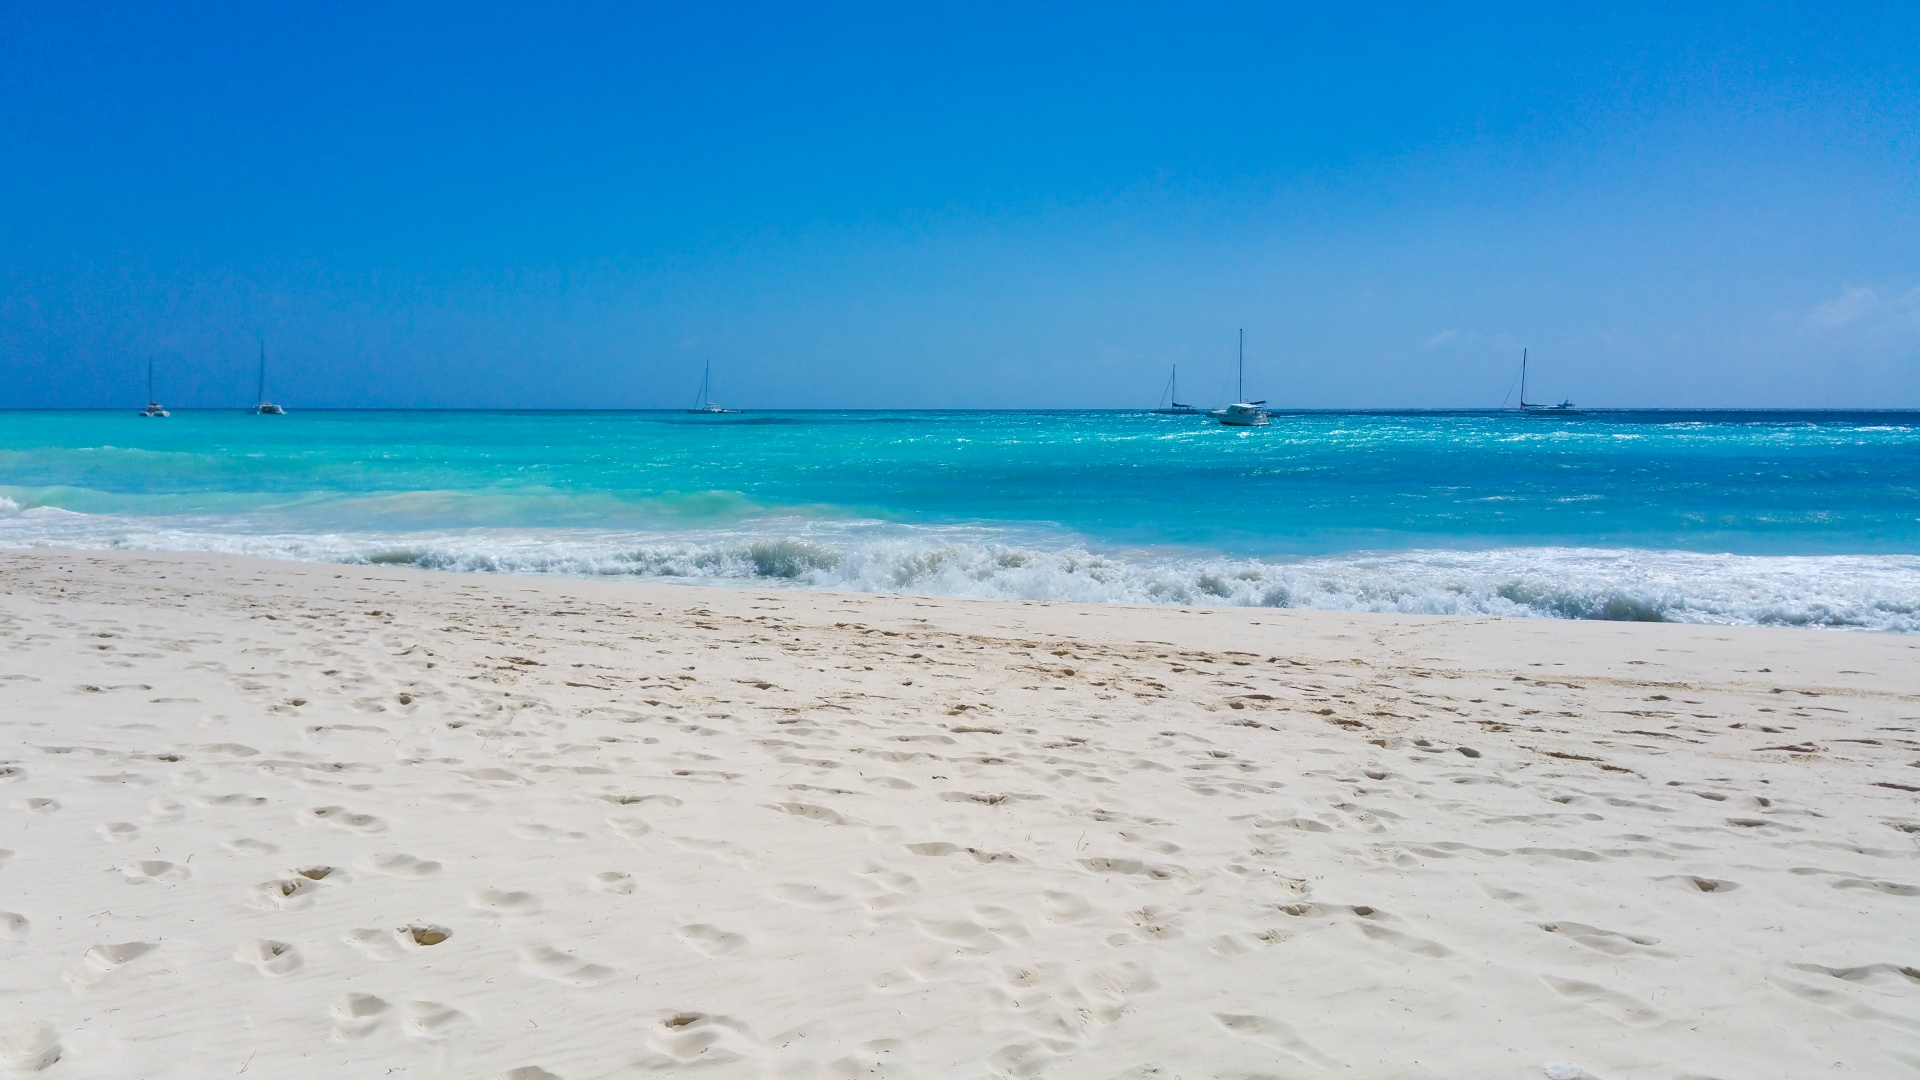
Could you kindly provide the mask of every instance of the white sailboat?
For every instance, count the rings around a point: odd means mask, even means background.
[[[1151,414],[1172,415],[1196,415],[1200,412],[1196,407],[1178,402],[1177,381],[1177,364],[1173,368],[1167,389],[1163,394],[1162,405],[1151,410]]]
[[[687,411],[696,414],[728,414],[739,413],[739,410],[725,408],[709,399],[710,387],[711,362],[707,360],[703,374],[703,379],[696,397],[695,406]]]
[[[264,349],[264,340],[260,344],[257,405],[253,411],[257,415],[284,415],[285,411],[282,407],[268,400],[265,385],[265,367],[266,359]]]
[[[154,394],[154,363],[151,358],[148,365],[147,380],[147,390],[148,402],[145,409],[138,414],[142,418],[166,418],[171,415],[157,400]]]
[[[1563,415],[1576,415],[1581,412],[1571,400],[1564,400],[1556,405],[1526,402],[1526,383],[1528,360],[1528,350],[1523,347],[1523,361],[1520,379],[1520,408],[1523,413],[1543,413]]]
[[[1245,427],[1266,426],[1271,422],[1263,406],[1267,403],[1264,399],[1256,401],[1241,401],[1210,413],[1225,426]],[[1244,329],[1239,334],[1239,381],[1238,396],[1244,399]]]

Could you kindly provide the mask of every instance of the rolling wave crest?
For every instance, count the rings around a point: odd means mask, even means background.
[[[293,560],[408,566],[450,571],[628,577],[691,583],[756,583],[831,590],[1059,601],[1251,606],[1432,614],[1855,628],[1920,633],[1920,557],[1903,555],[1745,556],[1605,548],[1512,548],[1471,551],[1411,550],[1290,559],[1233,559],[1154,551],[1101,552],[976,530],[899,527],[752,533],[728,532],[646,535],[591,531],[470,530],[433,533],[254,533],[17,507],[0,498],[0,546],[223,552]]]

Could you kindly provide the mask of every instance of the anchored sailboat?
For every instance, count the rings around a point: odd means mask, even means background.
[[[1568,399],[1556,405],[1526,402],[1526,381],[1528,361],[1528,350],[1523,347],[1523,361],[1520,382],[1520,407],[1523,412],[1551,413],[1564,415],[1580,413],[1577,406]]]
[[[253,412],[258,415],[284,415],[285,411],[282,407],[269,401],[267,397],[265,381],[265,368],[266,360],[264,348],[264,340],[260,344],[258,375],[258,387],[257,404]]]
[[[150,357],[147,374],[147,391],[148,403],[143,411],[138,414],[141,418],[166,418],[171,415],[157,400],[154,393],[154,362]]]
[[[1197,414],[1199,410],[1193,406],[1178,402],[1177,381],[1177,364],[1172,369],[1170,381],[1161,401],[1161,406],[1149,411],[1154,414],[1185,415]]]
[[[727,414],[741,412],[738,410],[725,408],[709,399],[710,386],[711,363],[707,360],[703,373],[703,379],[696,397],[695,406],[688,411],[695,414]]]
[[[1240,427],[1267,426],[1270,422],[1264,407],[1265,399],[1257,401],[1241,401],[1211,413],[1223,425]],[[1239,377],[1238,396],[1244,399],[1244,329],[1239,334]]]

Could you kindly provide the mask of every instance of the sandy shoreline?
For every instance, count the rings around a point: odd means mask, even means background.
[[[0,1069],[56,1077],[182,1076],[715,1077],[1540,1077],[1545,1063],[1570,1062],[1596,1077],[1896,1076],[1920,1067],[1920,638],[1777,629],[1032,604],[479,576],[226,558],[46,552],[0,554]]]

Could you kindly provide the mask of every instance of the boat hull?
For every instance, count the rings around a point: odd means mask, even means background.
[[[1264,410],[1253,404],[1241,403],[1226,407],[1212,414],[1223,426],[1242,427],[1267,426],[1270,421]]]

